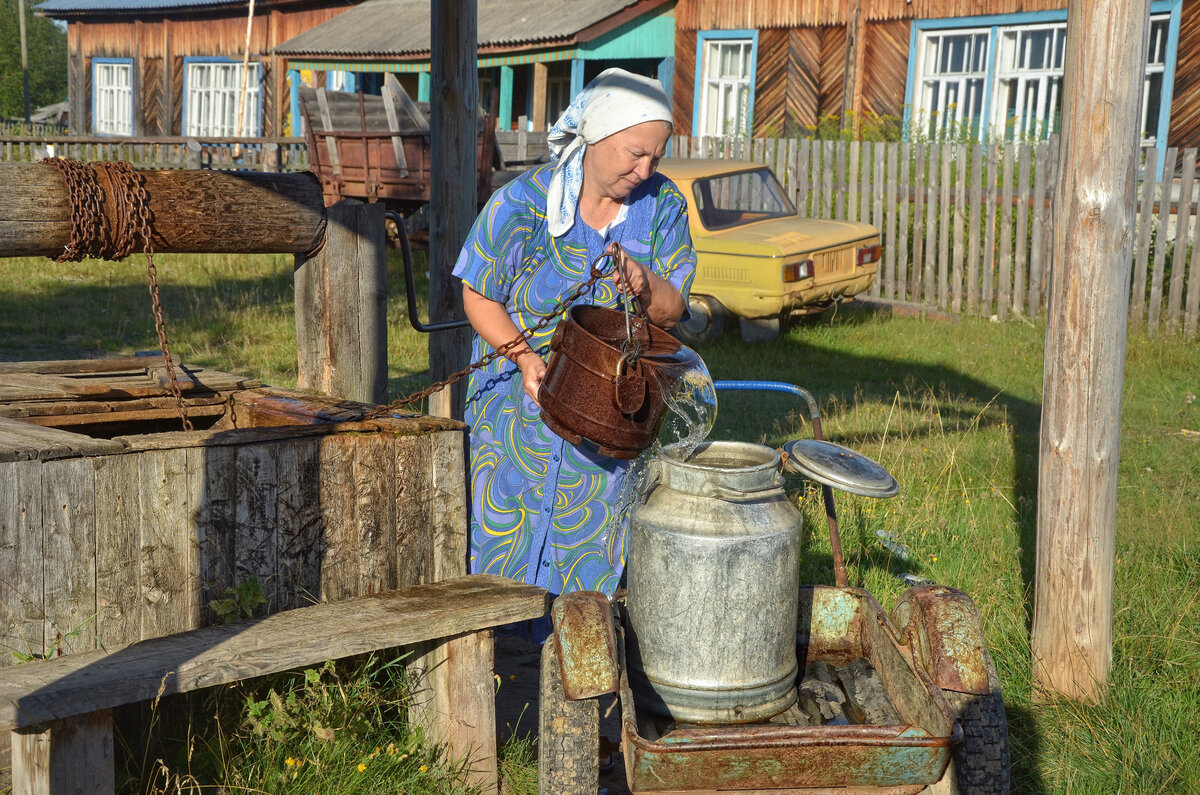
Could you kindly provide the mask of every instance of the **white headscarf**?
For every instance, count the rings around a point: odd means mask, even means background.
[[[615,133],[644,122],[658,120],[672,123],[672,114],[670,102],[663,87],[657,80],[632,73],[619,68],[610,68],[601,73],[580,92],[552,128],[548,136],[548,147],[555,166],[548,188],[547,210],[549,231],[553,237],[559,237],[567,232],[573,225],[583,178],[583,157],[588,144],[593,144]]]

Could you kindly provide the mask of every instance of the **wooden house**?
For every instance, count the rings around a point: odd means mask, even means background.
[[[261,0],[255,3],[253,21],[247,36],[248,3],[241,0],[49,0],[36,7],[39,14],[66,22],[68,41],[68,94],[70,131],[74,134],[153,136],[187,135],[200,137],[277,136],[285,134],[285,118],[289,110],[287,78],[281,59],[270,51],[277,45],[333,17],[352,6],[348,0]]]
[[[612,65],[661,79],[668,87],[674,71],[672,56],[675,38],[674,0],[477,0],[478,58],[481,103],[487,104],[495,89],[497,126],[501,131],[515,128],[518,117],[525,116],[529,130],[545,130],[591,78]],[[430,0],[368,0],[357,7],[274,48],[297,78],[309,73],[339,76],[332,82],[353,90],[363,80],[374,93],[384,73],[395,74],[408,93],[421,102],[429,101],[430,69]],[[305,81],[295,78],[291,83],[294,88]]]
[[[1043,137],[1056,128],[1060,110],[1067,0],[777,0],[678,0],[676,10],[674,95],[677,134],[774,136],[803,133],[831,117],[856,125],[903,124],[910,134],[984,133],[1014,140]],[[1200,146],[1200,3],[1195,0],[1153,0],[1142,113],[1144,142],[1148,145]]]

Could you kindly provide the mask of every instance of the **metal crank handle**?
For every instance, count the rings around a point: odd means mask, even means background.
[[[410,325],[419,332],[426,333],[461,328],[469,326],[469,320],[465,318],[424,323],[419,320],[416,298],[416,290],[411,251],[403,216],[395,212],[386,212],[386,218],[395,221],[400,242],[404,266],[408,316]]]

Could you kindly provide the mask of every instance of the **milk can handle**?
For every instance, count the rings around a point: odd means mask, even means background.
[[[734,489],[715,485],[711,483],[705,483],[700,490],[700,496],[716,498],[729,502],[751,502],[771,493],[783,491],[783,482],[779,480],[774,483],[749,489]]]

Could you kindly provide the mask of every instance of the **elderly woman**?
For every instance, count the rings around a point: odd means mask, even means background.
[[[480,215],[453,271],[462,280],[464,308],[475,331],[474,360],[514,339],[555,309],[556,304],[589,278],[592,261],[610,251],[620,272],[597,283],[576,302],[620,307],[624,288],[637,295],[653,323],[669,328],[681,318],[695,267],[684,199],[672,182],[655,172],[671,132],[670,103],[658,81],[611,68],[587,85],[548,134],[552,162],[528,171],[496,193]],[[546,371],[545,354],[558,320],[469,378],[465,421],[470,425],[471,461],[470,570],[523,580],[559,593],[583,589],[614,593],[623,570],[631,492],[625,481],[631,464],[564,441],[541,422],[537,392]]]

